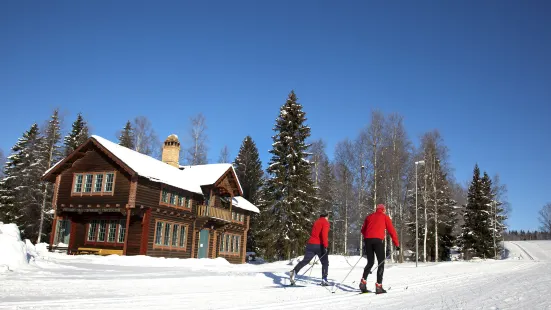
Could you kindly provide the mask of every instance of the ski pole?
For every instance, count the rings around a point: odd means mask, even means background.
[[[394,254],[395,251],[394,251],[391,253],[381,262],[370,271],[370,274],[381,265]]]
[[[302,275],[297,275],[297,278],[295,282],[299,280],[299,277],[301,277],[305,275],[314,265],[313,263]],[[320,262],[322,257],[323,258],[326,254],[327,256],[328,251],[325,252],[327,253],[325,253],[320,257],[319,258]]]
[[[348,274],[347,274],[343,280],[336,285],[334,285],[334,287],[339,285],[343,283],[352,271],[363,257],[363,253],[362,255],[356,263],[350,270]],[[330,291],[333,293],[335,293],[336,288],[335,290]]]
[[[314,261],[311,267],[313,267],[316,263],[317,255],[314,259]],[[313,272],[313,268],[310,268],[310,272],[308,276],[310,277],[311,275],[312,270]]]
[[[356,266],[363,257],[363,253],[362,255],[355,265],[353,266],[349,272],[341,282],[334,286],[336,286],[341,285],[346,279],[348,276]],[[391,252],[386,258],[370,271],[370,274],[377,268],[382,264],[383,264],[385,260],[389,258],[395,251]],[[331,292],[334,293],[335,293],[336,289]]]

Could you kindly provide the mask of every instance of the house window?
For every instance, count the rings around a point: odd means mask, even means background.
[[[100,220],[99,227],[98,242],[105,242],[106,234],[106,221],[104,220]]]
[[[97,220],[93,220],[89,225],[89,227],[87,241],[95,241],[96,239],[97,230],[98,226],[98,222]]]
[[[181,225],[180,230],[179,247],[184,248],[186,243],[186,226],[182,226]]]
[[[170,203],[171,205],[175,205],[176,203],[176,197],[178,196],[173,193],[171,193],[170,196]]]
[[[164,231],[164,239],[163,244],[164,246],[168,246],[170,243],[169,244],[170,239],[171,225],[170,223],[165,223],[164,226],[165,226]]]
[[[102,191],[103,179],[104,175],[102,174],[97,174],[96,176],[94,188],[94,192],[100,192]]]
[[[106,173],[105,191],[106,192],[113,192],[114,182],[114,173]]]
[[[77,174],[76,177],[74,191],[76,193],[81,193],[82,191],[83,179],[83,175],[81,174]]]
[[[88,230],[87,234],[86,243],[94,243],[96,244],[101,243],[124,243],[125,231],[125,220],[101,219],[96,219],[91,221],[88,225]]]
[[[162,221],[158,220],[155,225],[154,247],[157,248],[173,250],[185,250],[187,241],[187,225],[166,221]]]
[[[168,191],[165,189],[163,189],[162,192],[162,196],[161,201],[164,203],[168,203]]]
[[[221,236],[220,243],[220,253],[226,255],[234,255],[239,253],[240,244],[240,240],[241,236],[240,235],[232,234],[224,234]]]
[[[172,233],[171,246],[176,247],[178,244],[178,240],[179,226],[178,224],[174,224],[172,231]]]
[[[185,202],[185,197],[181,196],[178,196],[178,206],[184,206]]]
[[[162,245],[162,238],[163,226],[163,222],[157,222],[156,225],[156,229],[155,244],[158,245]]]
[[[108,239],[107,241],[111,243],[114,243],[115,241],[117,226],[117,221],[115,220],[111,220],[109,223],[108,235]]]
[[[190,208],[191,210],[192,206],[192,199],[191,198],[187,200],[187,208]]]
[[[114,178],[115,174],[112,172],[105,173],[101,172],[99,173],[92,173],[84,174],[80,173],[75,175],[74,180],[74,186],[73,190],[72,195],[76,194],[83,195],[102,195],[108,193],[112,195],[114,188]]]
[[[84,190],[85,193],[90,193],[92,190],[93,174],[87,174],[86,176]]]
[[[124,243],[126,230],[126,221],[124,220],[120,220],[119,223],[118,244],[119,243]]]

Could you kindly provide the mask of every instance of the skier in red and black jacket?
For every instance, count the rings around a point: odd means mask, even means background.
[[[290,280],[291,284],[295,284],[295,275],[317,255],[322,264],[322,280],[321,285],[324,286],[330,285],[327,280],[329,263],[328,258],[328,235],[330,228],[330,224],[328,220],[328,212],[322,211],[318,220],[315,221],[313,225],[311,234],[305,249],[305,253],[304,257],[290,272]]]
[[[377,273],[376,292],[377,294],[386,293],[382,286],[383,275],[384,271],[384,261],[385,259],[383,241],[385,237],[385,228],[391,236],[391,238],[398,251],[400,249],[397,234],[392,224],[390,217],[386,214],[386,210],[384,204],[378,204],[375,212],[366,217],[362,227],[361,232],[364,238],[364,252],[367,256],[368,263],[364,269],[363,275],[359,287],[362,292],[367,292],[366,283],[366,279],[370,271],[374,264],[374,253],[377,257],[377,261],[380,265],[378,266]]]

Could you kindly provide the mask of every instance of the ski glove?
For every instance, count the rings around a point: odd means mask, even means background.
[[[400,251],[400,247],[398,246],[396,246],[396,251]]]

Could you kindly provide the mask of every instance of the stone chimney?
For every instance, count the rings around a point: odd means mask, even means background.
[[[179,169],[179,163],[180,143],[178,138],[175,134],[171,134],[165,141],[163,146],[162,155],[162,161]]]

